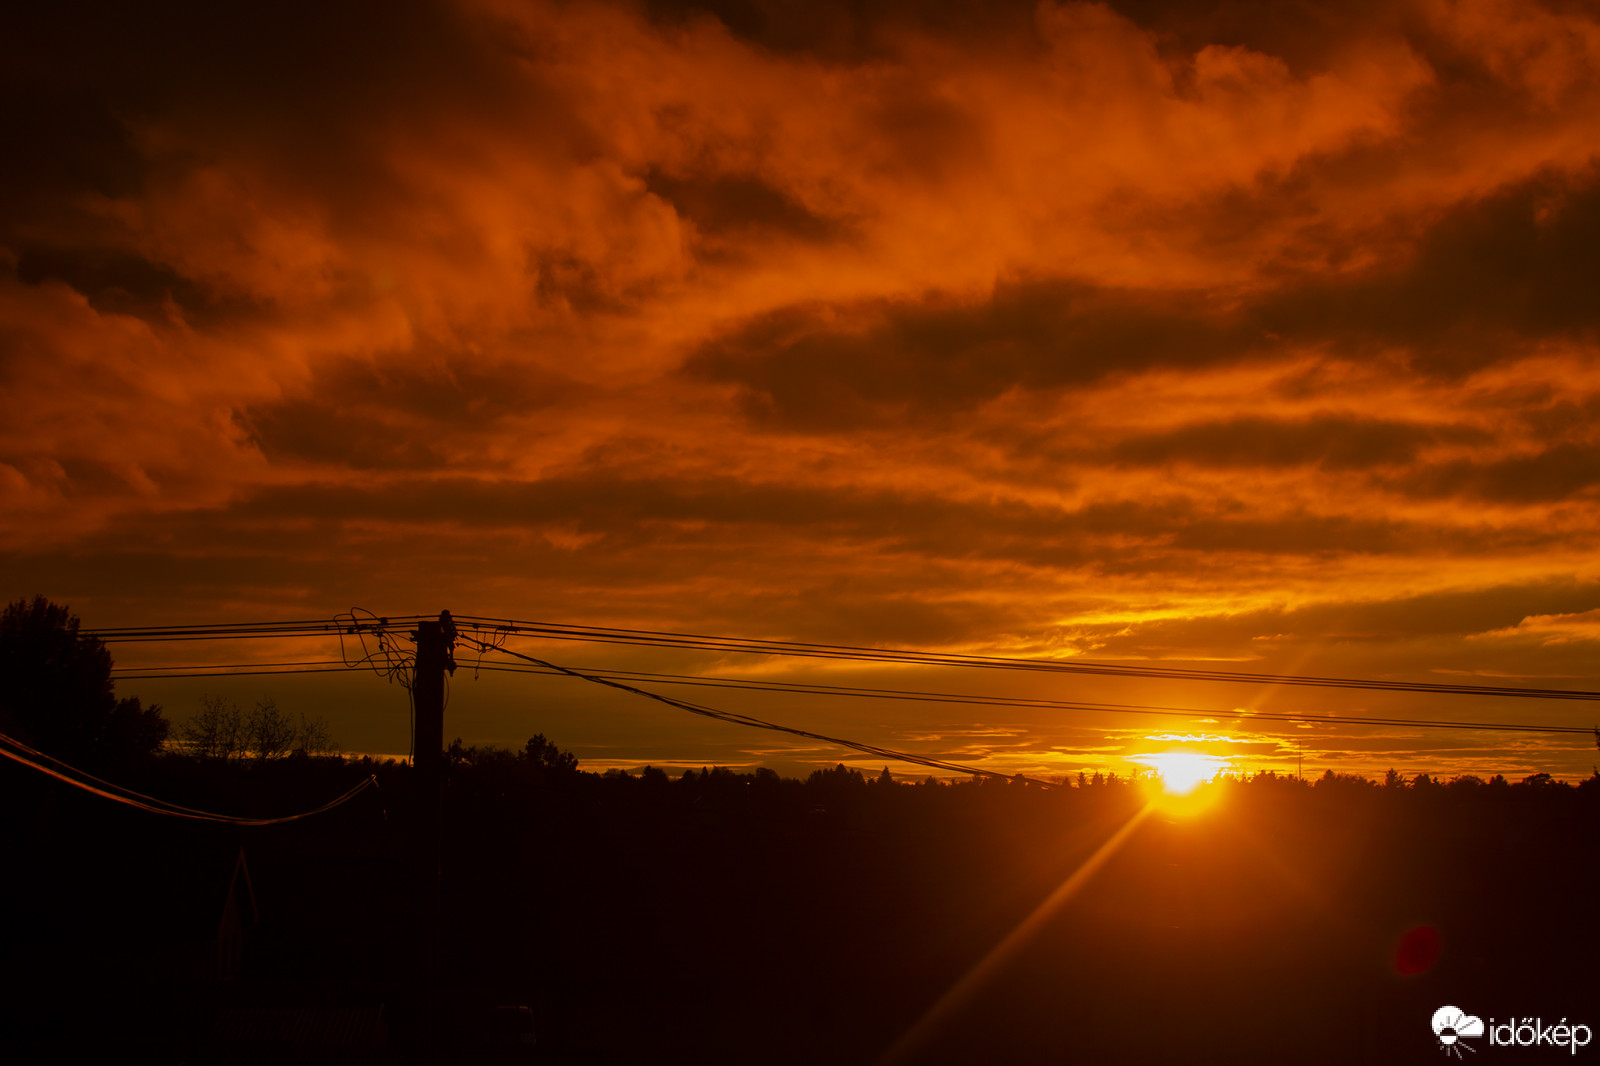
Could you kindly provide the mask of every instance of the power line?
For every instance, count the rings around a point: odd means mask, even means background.
[[[123,680],[184,679],[215,677],[239,677],[328,673],[348,673],[351,668],[343,664],[335,663],[326,667],[250,670],[190,670],[179,672],[150,673],[114,671],[116,677]]]
[[[79,630],[81,636],[96,638],[106,643],[147,641],[246,638],[267,638],[277,636],[335,635],[341,632],[352,633],[361,630],[387,629],[413,625],[429,616],[413,615],[379,617],[363,611],[371,620],[342,616],[336,618],[273,622],[219,623],[196,625],[117,627]]]
[[[871,688],[631,671],[627,670],[581,671],[586,676],[615,680],[628,679],[670,684],[715,687],[809,695],[835,696],[1035,709],[1277,721],[1311,724],[1371,726],[1589,735],[1594,732],[1589,726],[1533,725],[1493,722],[1472,722],[1354,716],[1333,716],[1264,711],[1223,711],[1155,705],[1123,704]],[[492,671],[556,676],[572,672],[560,667],[534,669],[486,664],[479,668]]]
[[[684,701],[636,687],[622,679],[812,695],[1088,712],[1175,716],[1367,727],[1422,728],[1575,735],[1591,733],[1587,727],[1300,714],[1265,711],[1223,711],[1150,705],[1055,700],[615,670],[582,672],[503,647],[510,635],[717,651],[986,668],[1056,671],[1125,676],[1221,680],[1463,694],[1590,699],[1600,694],[1576,691],[1255,674],[941,654],[659,632],[558,625],[466,616],[453,619],[460,640],[476,646],[480,655],[474,669],[566,675],[625,691],[720,721],[790,734],[882,757],[957,772],[1007,778],[1004,773],[808,731]],[[142,679],[329,672],[367,665],[410,688],[414,656],[392,643],[393,631],[424,616],[383,617],[355,608],[331,622],[247,623],[205,627],[142,627],[104,632],[126,640],[235,639],[338,634],[342,659],[285,662],[142,667],[116,671],[123,677]],[[482,663],[483,654],[498,651],[534,664],[534,670]],[[356,636],[362,654],[353,660],[345,648],[345,636]],[[376,651],[366,643],[368,634],[377,640]]]
[[[1061,787],[1054,782],[941,760],[768,722],[745,715],[723,711],[679,700],[607,678],[570,669],[547,661],[458,634],[457,639],[477,644],[484,651],[496,651],[532,662],[549,670],[641,696],[703,716],[730,723],[779,732],[818,741],[880,757],[940,769],[1007,780],[1020,780],[1046,788]]]
[[[268,662],[175,664],[161,664],[141,666],[112,666],[112,673],[124,673],[171,669],[199,671],[208,670],[250,670],[268,668],[310,667],[327,666],[346,666],[344,661],[332,659]]]
[[[264,675],[333,672],[346,672],[350,667],[348,663],[338,660],[311,660],[303,661],[272,663],[193,664],[113,667],[111,673],[117,680],[222,677],[240,677]]]
[[[492,631],[544,638],[757,654],[976,668],[1098,674],[1107,676],[1366,689],[1451,694],[1488,695],[1528,698],[1600,700],[1600,692],[1526,687],[1379,680],[1128,665],[1091,661],[1042,660],[781,641],[535,622],[456,615],[457,627],[489,627]]]
[[[475,632],[478,640],[493,645],[513,634],[543,639],[671,648],[696,651],[830,659],[901,664],[1082,674],[1116,677],[1280,685],[1439,694],[1600,701],[1600,692],[1521,686],[1503,686],[1330,677],[1120,664],[1095,661],[1043,660],[745,638],[456,615],[457,628]],[[204,626],[135,627],[82,631],[86,635],[109,642],[287,638],[292,637],[377,635],[383,642],[393,630],[410,627],[426,616],[414,615],[357,618],[354,610],[342,619],[268,623],[233,623]],[[401,667],[395,658],[405,653],[381,643],[386,672],[395,677]],[[379,657],[369,652],[365,660],[375,665]]]
[[[247,818],[194,809],[164,801],[109,782],[36,750],[4,734],[0,734],[0,755],[74,787],[109,800],[157,814],[189,820],[245,826],[264,826],[291,822],[329,811],[349,801],[369,787],[377,787],[376,775],[372,775],[334,799],[314,809],[290,815],[271,818]]]
[[[1062,700],[851,686],[610,669],[580,671],[586,675],[612,680],[627,680],[796,694],[1035,709],[1288,722],[1302,724],[1445,729],[1546,734],[1588,735],[1594,730],[1584,726],[1339,715],[1320,715],[1274,711],[1222,710],[1154,705]],[[341,672],[351,664],[334,659],[280,664],[178,665],[120,668],[114,671],[123,679],[234,677],[297,673]],[[567,672],[559,667],[523,667],[489,664],[474,662],[474,670],[559,676]],[[488,651],[505,650],[468,637]],[[286,667],[282,669],[256,669],[257,666]]]
[[[618,670],[585,672],[564,667],[503,647],[510,636],[755,654],[973,668],[1097,674],[1112,676],[1314,686],[1445,694],[1588,700],[1600,699],[1600,692],[1284,675],[962,655],[535,622],[456,615],[453,622],[461,639],[479,648],[478,669],[517,672],[517,668],[482,664],[482,654],[499,651],[533,663],[542,672],[568,675],[641,695],[703,716],[814,739],[868,753],[959,772],[1006,775],[780,725],[667,697],[632,686],[621,679],[773,692],[1087,712],[1156,715],[1367,727],[1418,728],[1577,735],[1593,732],[1589,727],[1300,714],[1264,711],[1222,711],[1154,705],[1098,703],[652,673]],[[142,679],[326,672],[367,665],[408,687],[414,656],[393,644],[393,630],[422,621],[424,616],[381,617],[357,607],[330,622],[244,623],[204,627],[141,627],[97,632],[128,640],[233,639],[338,634],[342,660],[271,664],[231,664],[224,666],[130,668],[123,676]],[[363,653],[353,660],[345,649],[345,637],[354,635]],[[368,634],[377,639],[376,651],[367,645]]]

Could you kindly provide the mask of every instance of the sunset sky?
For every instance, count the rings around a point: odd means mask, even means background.
[[[563,4],[462,0],[455,3],[29,4],[0,39],[0,510],[4,597],[48,595],[94,627],[436,612],[960,652],[1596,690],[1600,642],[1600,14],[1567,0],[1039,3]],[[1128,757],[1177,746],[1227,757],[1237,768],[1588,775],[1600,754],[1581,738],[1090,715],[699,691],[690,699],[876,744],[1040,774],[1129,768]],[[1593,725],[1594,703],[876,668],[530,642],[514,646],[570,664],[1185,707]],[[445,735],[516,745],[536,731],[577,752],[585,767],[764,763],[791,774],[843,758],[568,680],[456,673]],[[208,691],[324,714],[347,749],[406,751],[406,697],[371,674],[121,683],[181,721]],[[327,646],[117,646],[118,665],[325,657]]]

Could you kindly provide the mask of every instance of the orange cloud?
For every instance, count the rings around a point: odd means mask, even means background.
[[[1495,630],[1482,634],[1482,638],[1507,638],[1530,637],[1547,646],[1578,641],[1600,640],[1600,609],[1563,614],[1528,616],[1514,626]]]
[[[1593,608],[1592,534],[1600,490],[1600,335],[1587,280],[1600,270],[1600,183],[1592,130],[1600,23],[1578,9],[1509,0],[1378,7],[1042,3],[992,13],[840,5],[722,19],[706,9],[478,1],[270,14],[177,4],[166,21],[114,5],[87,21],[41,10],[3,46],[12,85],[0,115],[17,161],[0,180],[0,499],[0,553],[34,590],[186,615],[197,607],[444,597],[474,609],[874,642],[1158,658],[1261,659],[1283,668],[1583,675],[1564,643],[1468,639],[1484,632],[1574,637]]]

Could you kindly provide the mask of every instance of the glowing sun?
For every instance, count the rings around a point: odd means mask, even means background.
[[[1152,767],[1161,778],[1163,791],[1172,795],[1187,795],[1214,776],[1218,768],[1217,757],[1189,752],[1166,752],[1142,757],[1140,761]]]

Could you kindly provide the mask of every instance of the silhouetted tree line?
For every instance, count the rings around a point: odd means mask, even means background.
[[[321,717],[292,719],[268,696],[247,712],[222,695],[202,696],[199,710],[173,729],[158,706],[143,707],[138,697],[119,699],[114,695],[111,655],[100,639],[82,633],[80,620],[65,607],[38,596],[9,603],[0,614],[0,731],[66,762],[92,769],[134,769],[163,753],[225,763],[251,758],[264,762],[298,752],[317,757],[339,750]]]
[[[284,757],[296,751],[312,756],[332,754],[338,750],[322,718],[300,715],[297,722],[279,709],[272,697],[262,699],[248,712],[243,712],[236,703],[222,696],[208,695],[200,698],[201,709],[177,728],[177,751],[204,760],[228,761],[249,758],[264,761]]]
[[[153,757],[188,758],[211,764],[267,763],[294,754],[310,757],[334,755],[339,749],[322,718],[288,715],[268,696],[247,710],[222,695],[202,696],[199,709],[173,729],[158,706],[144,707],[137,698],[117,699],[111,675],[112,658],[100,640],[80,633],[80,620],[66,608],[39,596],[10,603],[0,615],[0,730],[64,760],[100,769],[148,764]],[[781,790],[823,812],[859,806],[872,792],[907,788],[885,768],[871,777],[841,763],[812,771],[802,782],[785,779],[766,767],[744,772],[721,767],[681,770],[675,780],[663,769],[647,765],[634,774],[615,769],[600,775],[580,773],[576,757],[538,733],[517,752],[494,745],[467,745],[456,737],[446,754],[456,788],[505,796],[518,787],[577,787],[581,778],[599,778],[604,788],[690,794],[703,805],[752,790],[765,796]],[[1574,788],[1541,771],[1514,783],[1497,774],[1487,780],[1470,773],[1442,779],[1421,772],[1409,778],[1390,768],[1381,783],[1332,769],[1310,781],[1269,771],[1219,775],[1218,785],[1229,788],[1470,792],[1475,790],[1530,789],[1558,792]],[[1110,772],[1082,772],[1055,780],[1059,791],[1109,794],[1127,791],[1141,779]],[[986,777],[940,781],[925,775],[916,788],[1046,791],[1023,780]],[[1600,789],[1599,769],[1576,787],[1580,792]]]
[[[842,764],[814,770],[804,779],[782,776],[766,766],[748,770],[724,767],[612,769],[599,773],[580,770],[576,758],[540,735],[530,739],[522,752],[493,745],[465,745],[459,738],[450,745],[447,799],[465,805],[462,817],[515,818],[525,804],[547,807],[555,800],[632,815],[646,821],[679,818],[692,825],[742,825],[753,831],[809,831],[828,826],[872,832],[901,830],[935,832],[954,819],[974,824],[1015,816],[1041,820],[1112,810],[1133,810],[1146,801],[1146,777],[1101,772],[1063,779],[1052,789],[1014,777],[897,778],[884,766],[875,774]],[[1210,788],[1246,804],[1315,805],[1326,809],[1406,807],[1413,802],[1492,804],[1497,800],[1561,804],[1569,800],[1600,805],[1600,771],[1574,786],[1539,772],[1512,783],[1499,774],[1487,781],[1469,773],[1438,781],[1425,773],[1406,778],[1390,773],[1387,784],[1332,770],[1310,780],[1271,771],[1220,775]]]

